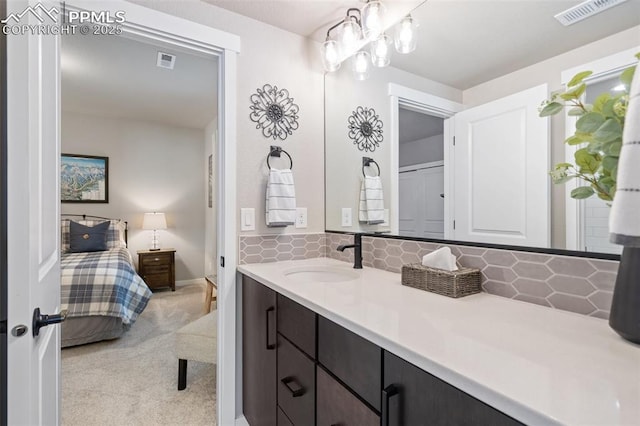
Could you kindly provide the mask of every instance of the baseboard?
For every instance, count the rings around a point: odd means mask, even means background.
[[[198,284],[204,286],[206,285],[206,280],[205,282],[204,276],[203,278],[199,278],[186,280],[177,280],[175,284],[176,284],[176,287],[187,286],[187,285]]]

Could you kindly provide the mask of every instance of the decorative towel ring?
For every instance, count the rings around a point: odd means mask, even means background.
[[[288,169],[292,169],[293,165],[292,156],[291,158],[290,154],[278,146],[270,146],[270,151],[268,155],[266,160],[268,168],[271,170],[271,167],[269,161],[270,157],[281,157],[281,153],[284,153],[289,158],[290,162],[290,168]]]
[[[378,171],[378,175],[376,176],[380,176],[380,168],[377,162],[371,158],[367,157],[363,157],[362,160],[362,170],[363,176],[367,177],[366,176],[365,171],[365,167],[369,167],[372,163],[376,165]]]

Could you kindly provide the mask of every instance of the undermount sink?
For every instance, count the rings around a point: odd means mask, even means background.
[[[359,274],[355,271],[337,267],[317,266],[306,266],[302,267],[291,268],[284,271],[284,275],[288,278],[300,283],[315,282],[329,283],[350,281],[358,278]]]

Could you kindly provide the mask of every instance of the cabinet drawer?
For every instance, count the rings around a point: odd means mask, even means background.
[[[277,373],[277,395],[278,405],[294,425],[313,425],[315,416],[315,363],[284,338],[278,334]]]
[[[414,425],[416,426],[473,425],[513,426],[522,424],[510,417],[478,400],[447,383],[394,355],[385,351],[384,356],[384,386],[388,393],[388,426]]]
[[[382,349],[376,345],[336,324],[324,318],[318,316],[318,361],[362,398],[377,410],[380,410],[380,406],[382,383],[381,373],[382,365]]]
[[[277,299],[278,306],[277,313],[278,320],[277,323],[278,331],[302,350],[309,356],[315,359],[316,355],[316,314],[312,311],[284,296],[278,294]]]
[[[317,367],[317,426],[331,426],[335,425],[346,426],[380,426],[380,417],[343,386],[334,379],[320,367]]]
[[[151,255],[147,255],[141,256],[141,260],[142,265],[148,266],[156,265],[160,265],[164,264],[167,265],[171,264],[173,255],[172,254],[162,253],[163,254]]]
[[[143,278],[146,284],[151,287],[162,286],[167,286],[171,284],[171,281],[167,273],[161,274],[144,274]]]
[[[167,274],[170,270],[170,265],[160,265],[158,266],[144,266],[143,270],[145,274]]]

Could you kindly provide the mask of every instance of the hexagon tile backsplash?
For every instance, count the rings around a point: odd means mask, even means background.
[[[463,266],[480,268],[482,272],[482,285],[485,292],[509,298],[605,319],[608,318],[619,261],[600,260],[568,256],[553,255],[465,246],[448,245]],[[240,236],[240,264],[269,262],[310,258],[326,256],[348,262],[353,262],[353,251],[337,252],[337,245],[352,243],[353,236],[342,234],[321,234],[264,236]],[[399,273],[403,264],[420,262],[424,255],[445,245],[396,239],[363,237],[363,265]]]

